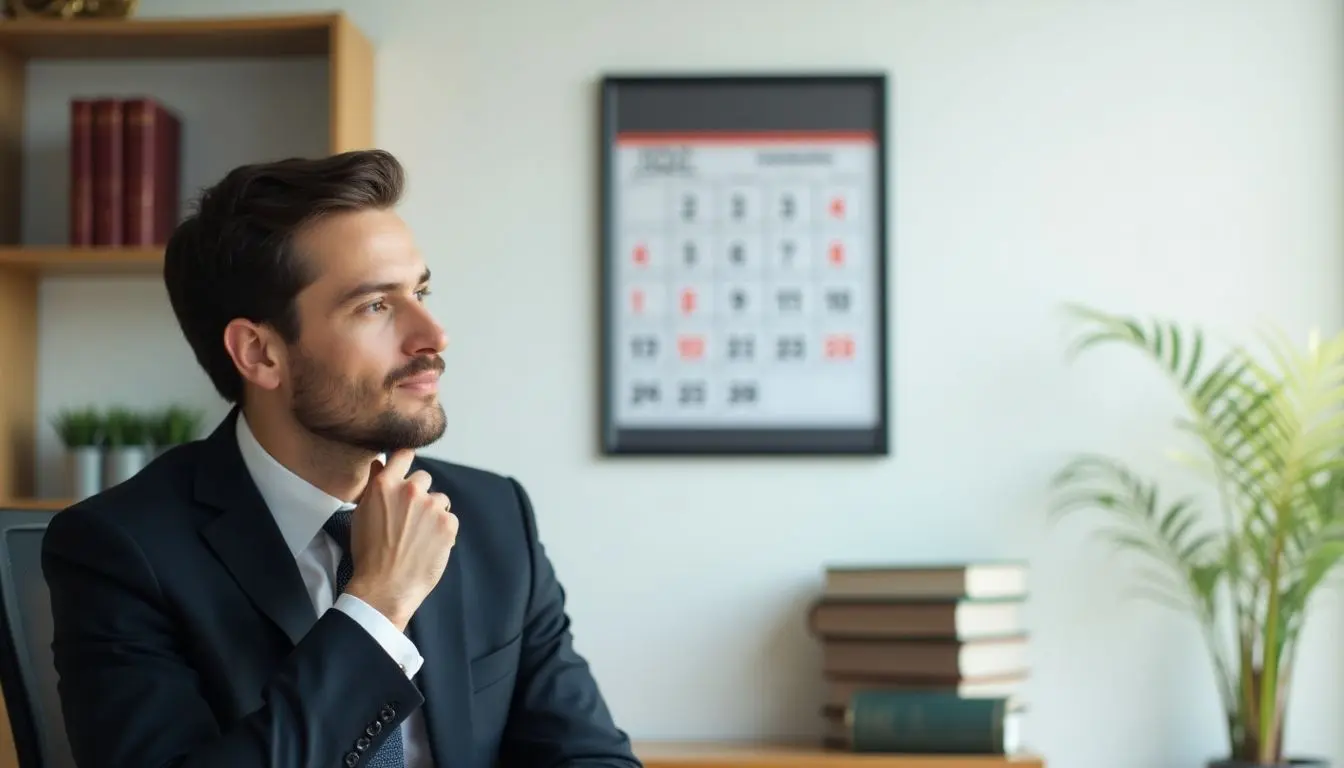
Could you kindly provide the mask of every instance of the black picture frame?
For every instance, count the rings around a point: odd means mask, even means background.
[[[600,248],[599,289],[600,355],[600,448],[602,455],[887,455],[890,451],[888,301],[888,80],[883,72],[795,74],[610,74],[600,82]],[[621,397],[638,403],[637,390],[663,401],[656,381],[646,385],[621,380],[621,356],[636,342],[623,336],[619,321],[626,296],[620,261],[628,256],[618,230],[622,203],[616,172],[619,168],[617,137],[629,138],[631,132],[703,137],[709,133],[742,132],[758,137],[767,132],[815,132],[866,137],[868,189],[866,237],[871,238],[866,307],[867,373],[863,381],[847,383],[870,397],[867,423],[788,422],[727,425],[674,423],[631,425],[621,419]],[[675,171],[684,152],[647,152],[658,170]],[[730,400],[756,384],[734,385],[721,382],[715,392]],[[706,399],[705,386],[682,383],[679,393]],[[643,350],[674,349],[667,337],[644,341]],[[831,401],[809,401],[833,407],[850,400],[837,396]],[[826,341],[827,350],[855,349]],[[775,339],[782,355],[785,340]],[[800,392],[794,403],[807,400]]]

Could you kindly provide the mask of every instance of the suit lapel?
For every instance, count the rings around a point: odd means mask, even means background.
[[[446,768],[474,764],[470,749],[472,736],[470,680],[465,632],[464,590],[469,589],[467,569],[462,567],[462,551],[455,547],[443,576],[408,624],[408,634],[425,659],[417,679],[426,700],[422,708],[435,765]],[[446,492],[452,497],[452,489],[437,488],[433,490]]]
[[[203,459],[197,471],[195,489],[198,500],[222,511],[203,527],[202,533],[209,545],[256,606],[296,644],[311,630],[316,616],[296,565],[270,512],[246,469],[236,441],[235,424],[239,412],[235,409],[207,439]]]

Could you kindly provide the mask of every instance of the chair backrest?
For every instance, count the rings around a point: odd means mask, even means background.
[[[0,508],[0,686],[14,738],[20,768],[76,768],[65,732],[51,647],[53,626],[48,589],[41,568],[42,541],[53,512]]]

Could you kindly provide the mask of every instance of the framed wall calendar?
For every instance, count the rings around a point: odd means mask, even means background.
[[[609,454],[886,454],[888,450],[887,340],[886,77],[875,75],[611,76],[601,82],[601,196],[602,450]]]

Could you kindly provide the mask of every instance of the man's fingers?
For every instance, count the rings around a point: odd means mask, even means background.
[[[383,472],[390,475],[391,479],[398,480],[405,478],[410,468],[411,463],[414,458],[414,452],[409,449],[402,449],[392,453],[388,458],[385,468]]]
[[[407,482],[422,494],[428,493],[432,483],[432,478],[428,473],[422,470],[418,470],[407,477]]]

